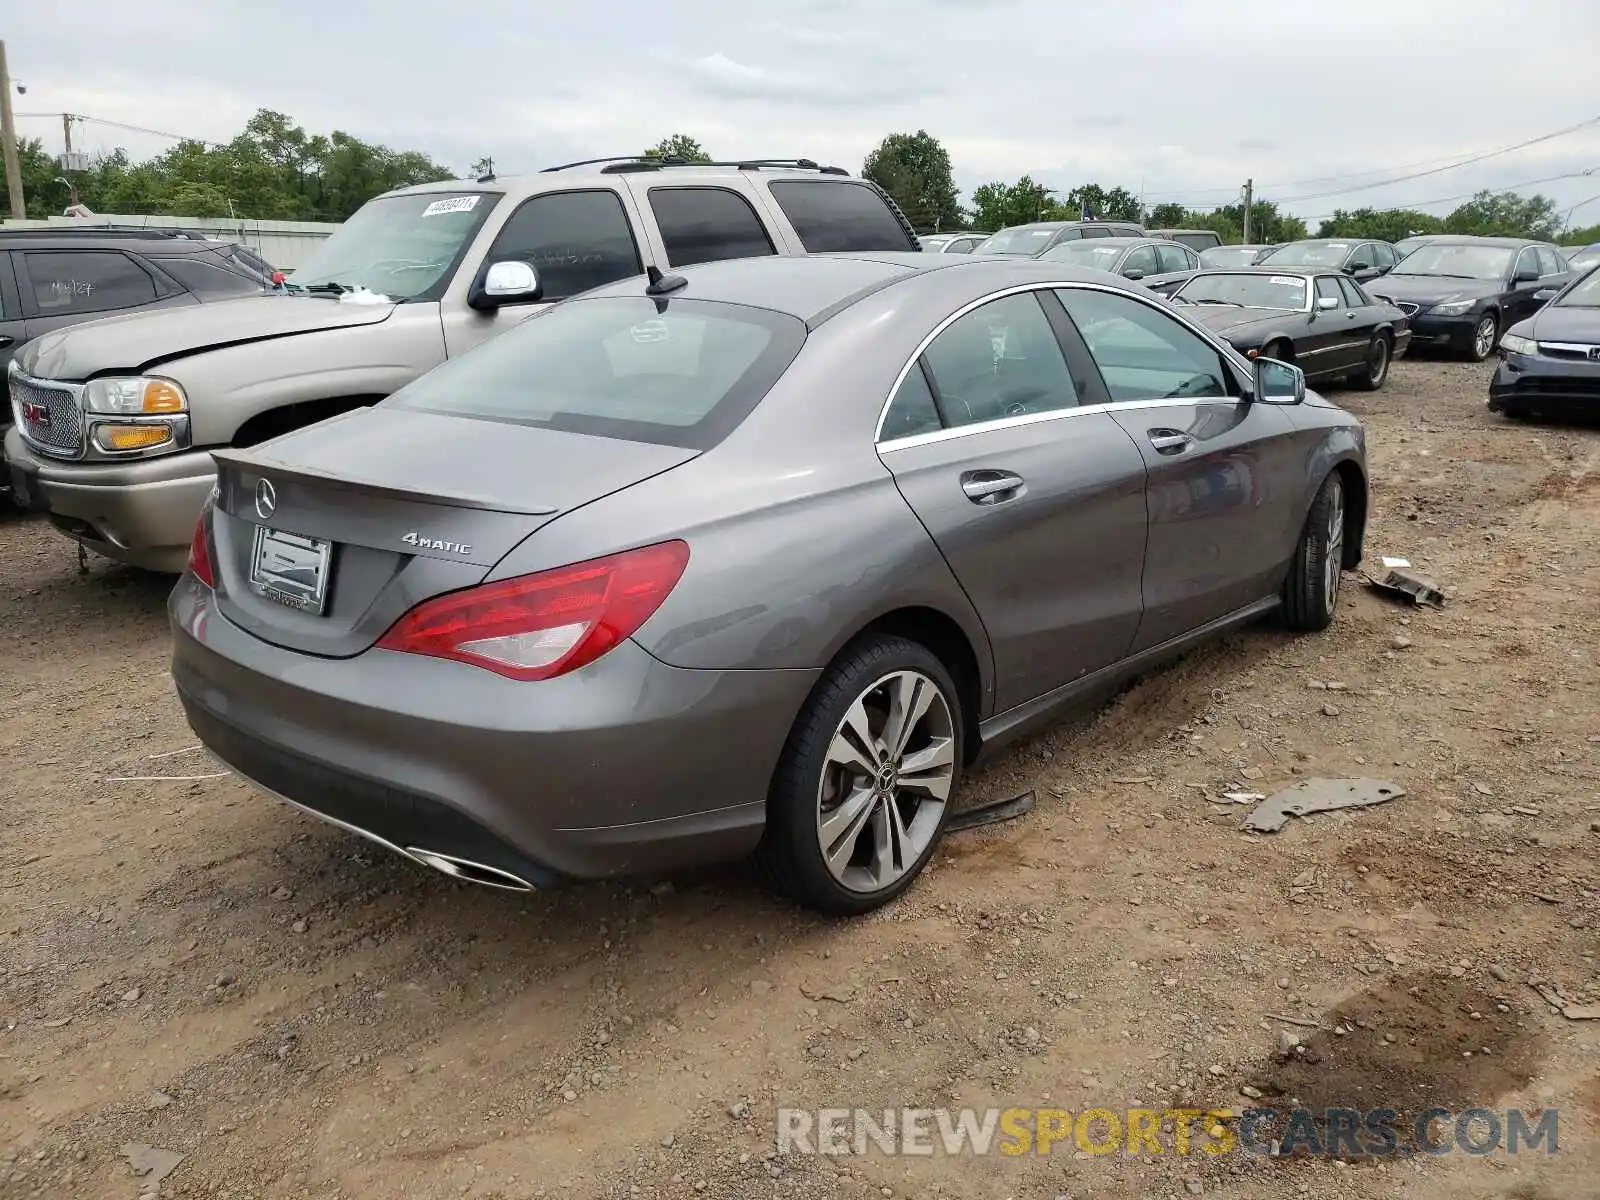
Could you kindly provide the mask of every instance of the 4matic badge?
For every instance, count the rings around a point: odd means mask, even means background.
[[[401,538],[402,543],[418,548],[441,551],[463,555],[469,555],[474,547],[470,544],[429,537],[412,530]]]

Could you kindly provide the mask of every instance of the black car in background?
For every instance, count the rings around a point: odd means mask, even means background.
[[[1433,238],[1411,252],[1383,279],[1368,290],[1394,302],[1410,319],[1414,346],[1439,346],[1471,361],[1483,361],[1492,353],[1502,331],[1529,317],[1573,277],[1573,270],[1554,245],[1522,239],[1460,236]]]
[[[1174,287],[1169,298],[1190,316],[1225,338],[1248,358],[1266,357],[1301,367],[1308,379],[1341,379],[1367,391],[1383,387],[1392,360],[1407,352],[1411,336],[1405,315],[1396,307],[1371,296],[1347,274],[1326,269],[1290,270],[1257,266],[1226,270],[1202,270]]]
[[[1191,248],[1180,243],[1163,239],[1133,239],[1117,238],[1059,242],[1036,257],[1043,261],[1057,261],[1075,266],[1107,271],[1141,283],[1155,291],[1165,293],[1188,277],[1200,267],[1199,255]]]
[[[274,287],[274,269],[257,255],[241,246],[163,230],[121,231],[98,229],[33,229],[9,231],[0,226],[0,370],[24,343],[52,330],[112,314],[186,305],[258,293]],[[10,422],[10,407],[7,403],[0,426]]]
[[[1600,270],[1592,270],[1577,277],[1533,316],[1509,327],[1499,341],[1499,365],[1490,383],[1488,409],[1513,417],[1567,414],[1600,415]]]
[[[1279,244],[1236,244],[1219,246],[1204,250],[1200,254],[1200,261],[1203,268],[1230,268],[1248,266],[1257,263],[1266,255],[1279,248]]]
[[[1091,238],[1119,237],[1124,238],[1144,238],[1148,235],[1140,225],[1127,222],[1081,221],[1044,221],[1004,228],[991,235],[971,251],[976,254],[1000,254],[1025,257],[1036,257],[1059,242]]]
[[[1305,239],[1284,244],[1260,259],[1260,264],[1289,268],[1315,268],[1340,270],[1362,283],[1390,272],[1401,256],[1389,242],[1369,239]]]

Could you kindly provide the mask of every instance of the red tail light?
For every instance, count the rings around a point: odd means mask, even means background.
[[[674,540],[535,574],[486,584],[424,602],[403,616],[377,643],[380,648],[457,660],[523,681],[543,680],[569,672],[597,659],[638,630],[667,597],[681,577],[689,558],[688,543]]]
[[[215,587],[214,571],[209,552],[206,527],[206,516],[210,506],[207,504],[207,511],[203,511],[197,522],[192,536],[186,568],[210,589]]]

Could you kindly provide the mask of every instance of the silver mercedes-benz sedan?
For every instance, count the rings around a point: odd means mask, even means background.
[[[731,260],[619,283],[564,302],[378,403],[246,450],[218,452],[218,486],[195,531],[190,566],[170,598],[176,690],[200,739],[243,776],[303,809],[459,879],[518,889],[756,855],[776,884],[806,905],[838,914],[868,911],[905,890],[933,853],[965,770],[981,753],[1218,632],[1276,612],[1294,630],[1320,631],[1334,616],[1341,571],[1360,561],[1368,498],[1363,432],[1355,418],[1310,392],[1293,366],[1245,358],[1162,299],[1112,275],[1025,259],[883,254]]]

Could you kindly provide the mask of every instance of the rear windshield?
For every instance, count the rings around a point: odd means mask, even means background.
[[[1016,227],[999,231],[974,248],[974,253],[988,253],[1032,256],[1038,254],[1058,232],[1056,228],[1040,228]]]
[[[1264,264],[1276,263],[1288,266],[1341,266],[1354,244],[1347,242],[1302,242],[1292,243],[1274,251],[1261,260]]]
[[[380,403],[390,407],[551,428],[570,432],[701,449],[714,445],[743,420],[789,366],[805,341],[805,324],[797,318],[769,310],[686,299],[658,303],[642,297],[603,297],[563,303],[424,375]]]

